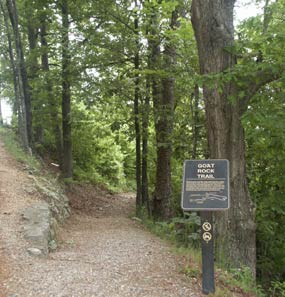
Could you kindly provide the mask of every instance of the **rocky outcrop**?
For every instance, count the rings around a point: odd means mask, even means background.
[[[22,214],[23,219],[25,220],[24,233],[25,238],[31,243],[31,247],[28,250],[29,253],[35,255],[47,255],[49,248],[49,241],[51,241],[51,217],[52,219],[50,208],[47,202],[39,202],[24,210]]]
[[[47,255],[49,251],[57,248],[57,238],[58,224],[62,223],[65,219],[69,217],[70,213],[69,201],[60,186],[54,181],[41,177],[37,178],[33,176],[32,177],[36,191],[39,192],[43,200],[33,204],[22,212],[22,216],[25,222],[24,227],[24,237],[30,242],[30,246],[28,249],[29,254],[36,256],[42,256]]]

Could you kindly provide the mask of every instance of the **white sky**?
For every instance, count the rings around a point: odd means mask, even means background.
[[[262,13],[262,4],[257,5],[255,0],[238,0],[236,1],[235,10],[235,25],[236,25],[241,21],[245,19],[250,17],[255,16]]]
[[[12,110],[10,105],[2,98],[1,99],[1,103],[2,113],[3,119],[5,123],[10,123],[12,115]]]
[[[245,19],[262,13],[262,5],[257,5],[255,0],[237,0],[235,8],[235,25],[236,25],[240,22]],[[2,114],[3,116],[4,121],[10,123],[11,118],[12,114],[11,106],[3,99],[1,99]]]

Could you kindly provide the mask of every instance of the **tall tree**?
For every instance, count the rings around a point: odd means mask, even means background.
[[[142,120],[142,202],[143,206],[147,209],[149,215],[151,215],[151,211],[149,197],[149,192],[148,171],[148,143],[149,143],[148,139],[149,133],[148,134],[149,123],[150,101],[150,82],[148,76],[146,79],[146,89],[143,103]]]
[[[20,84],[24,99],[24,106],[25,122],[27,134],[28,144],[31,147],[33,142],[32,123],[32,110],[31,106],[30,87],[28,81],[27,71],[22,43],[18,18],[18,13],[16,4],[15,0],[6,0],[6,4],[10,20],[13,29],[16,51],[16,56],[20,74]]]
[[[139,53],[140,55],[139,25],[138,12],[137,13],[138,5],[137,0],[135,2],[135,14],[134,19],[135,41],[135,49],[134,60],[135,78],[134,101],[134,112],[135,124],[136,146],[136,179],[137,191],[136,198],[137,212],[142,206],[142,175],[141,142],[141,138],[140,115],[139,107],[140,91],[140,81],[139,74],[140,62],[140,58]]]
[[[40,103],[39,96],[39,92],[37,87],[33,85],[34,81],[38,78],[40,69],[38,61],[39,56],[38,45],[39,27],[39,23],[37,17],[38,8],[32,1],[28,1],[25,6],[22,13],[24,17],[25,21],[25,25],[27,28],[27,33],[29,49],[29,52],[26,59],[28,79],[30,83],[30,97],[33,113],[33,132],[34,140],[35,144],[43,144],[44,140],[43,139],[44,135],[43,124],[43,118],[42,107]]]
[[[71,74],[70,70],[71,66],[71,61],[69,43],[69,29],[70,25],[69,18],[69,13],[68,0],[61,0],[62,24],[62,123],[63,145],[63,165],[62,163],[63,176],[66,178],[71,178],[73,174],[72,163],[72,146],[71,123],[71,84],[70,86]]]
[[[153,72],[151,78],[152,97],[154,106],[155,113],[154,117],[156,133],[158,129],[158,105],[161,100],[162,94],[162,89],[160,79],[157,73],[160,68],[160,64],[161,52],[160,46],[159,27],[157,11],[150,4],[150,31],[148,36],[148,40],[150,56],[150,68]],[[160,181],[159,175],[161,168],[159,168],[159,160],[157,160],[156,171],[156,184],[155,191],[153,195],[152,207],[152,211],[155,216],[162,216],[162,213],[168,213],[169,196],[163,197],[159,196],[159,191],[158,187],[161,183],[163,188],[164,180]],[[157,140],[157,159],[159,159],[158,156],[159,144]],[[164,210],[161,206],[162,202],[164,205]]]
[[[218,254],[237,267],[246,266],[251,268],[253,275],[255,274],[256,259],[255,220],[254,206],[250,198],[246,175],[246,170],[244,132],[241,122],[241,117],[247,109],[250,98],[256,93],[259,88],[277,77],[272,71],[271,67],[257,68],[256,72],[251,71],[238,74],[239,85],[235,79],[229,79],[221,85],[217,79],[209,85],[205,83],[203,87],[206,115],[207,134],[210,157],[214,159],[224,158],[230,160],[231,208],[227,211],[216,214],[218,240]],[[200,70],[201,74],[211,76],[215,79],[218,75],[230,75],[230,71],[234,70],[237,60],[235,55],[229,49],[234,43],[233,11],[235,0],[192,0],[192,21],[198,48]]]
[[[13,39],[11,30],[11,26],[9,24],[8,17],[8,13],[6,9],[2,0],[0,0],[0,4],[1,10],[3,17],[6,30],[6,34],[7,38],[8,46],[9,61],[11,66],[13,80],[14,96],[14,101],[13,108],[16,115],[17,113],[18,126],[18,130],[22,146],[28,151],[29,145],[27,128],[26,119],[25,102],[23,92],[21,81],[21,76],[19,64],[16,61],[14,56]]]
[[[161,61],[163,69],[165,72],[164,76],[160,79],[154,78],[153,83],[153,95],[155,119],[155,124],[157,148],[157,156],[156,179],[155,188],[153,198],[153,212],[154,216],[166,219],[171,216],[171,210],[170,203],[172,192],[171,170],[172,140],[174,109],[175,100],[174,95],[174,89],[175,81],[173,73],[176,60],[176,47],[171,38],[167,38],[164,45],[164,50]],[[155,67],[159,66],[160,47],[159,40],[155,40],[151,42],[152,48],[152,62]],[[175,30],[178,24],[178,14],[176,9],[171,14],[169,28],[169,30]],[[156,12],[153,11],[153,28],[157,28],[157,19]],[[150,33],[154,36],[157,32],[154,31]]]
[[[229,159],[230,163],[231,189],[231,207],[228,211],[217,214],[218,250],[219,254],[224,256],[237,266],[242,265],[248,266],[255,272],[255,229],[253,204],[250,200],[246,177],[245,166],[245,156],[244,133],[241,123],[240,118],[245,108],[242,101],[238,101],[232,104],[229,99],[229,95],[236,96],[236,88],[232,83],[228,83],[220,93],[215,87],[209,87],[205,84],[203,89],[204,93],[208,139],[210,158],[217,159],[222,158]],[[194,28],[198,49],[201,74],[216,74],[233,67],[236,63],[236,57],[224,49],[233,44],[234,40],[233,13],[235,0],[217,0],[213,1],[207,0],[194,0],[192,3],[192,23]]]

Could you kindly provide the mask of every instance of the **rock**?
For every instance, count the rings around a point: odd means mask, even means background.
[[[25,220],[32,222],[35,224],[44,221],[48,221],[50,217],[50,212],[49,205],[45,202],[39,202],[30,207],[27,208],[23,211],[22,216]]]
[[[140,218],[136,217],[132,217],[132,220],[135,221],[140,222],[141,224],[142,220]]]
[[[51,218],[50,223],[50,240],[56,240],[57,236],[58,228],[58,224],[56,220],[57,219]]]
[[[58,227],[58,223],[61,223],[70,216],[71,211],[68,198],[58,184],[54,181],[41,177],[34,177],[33,175],[34,188],[26,188],[26,193],[32,193],[32,190],[38,190],[43,196],[45,201],[39,202],[24,210],[22,214],[23,219],[25,220],[24,235],[27,240],[31,242],[33,248],[40,250],[43,255],[47,255],[49,250],[55,250],[57,247],[56,238]]]
[[[57,249],[57,244],[55,240],[51,240],[49,243],[49,248],[52,252],[53,251]]]
[[[22,216],[26,220],[26,224],[24,227],[24,235],[26,239],[32,243],[34,247],[38,249],[44,254],[48,254],[48,243],[50,235],[50,226],[51,214],[49,206],[46,202],[39,202],[28,208],[24,210]]]
[[[27,250],[30,255],[33,256],[42,256],[43,254],[41,250],[37,248],[28,248]]]
[[[35,179],[35,183],[36,187],[44,196],[46,201],[50,204],[53,215],[59,222],[63,222],[70,214],[69,200],[68,198],[63,192],[56,182],[53,182],[43,178],[39,179]]]

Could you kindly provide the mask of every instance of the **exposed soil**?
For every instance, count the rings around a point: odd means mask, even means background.
[[[171,246],[145,230],[140,223],[131,218],[134,211],[134,195],[127,193],[118,195],[114,195],[104,190],[87,185],[83,186],[76,185],[71,187],[68,192],[73,210],[73,214],[60,229],[59,236],[59,248],[47,257],[41,258],[29,255],[27,251],[28,244],[23,237],[23,222],[21,214],[24,209],[42,198],[40,194],[29,189],[33,188],[33,180],[25,169],[25,165],[15,162],[4,149],[0,140],[0,291],[0,297],[24,297],[28,296],[39,297],[89,297],[93,296],[100,297],[134,297],[201,296],[199,286],[181,272],[186,259],[173,254]]]

